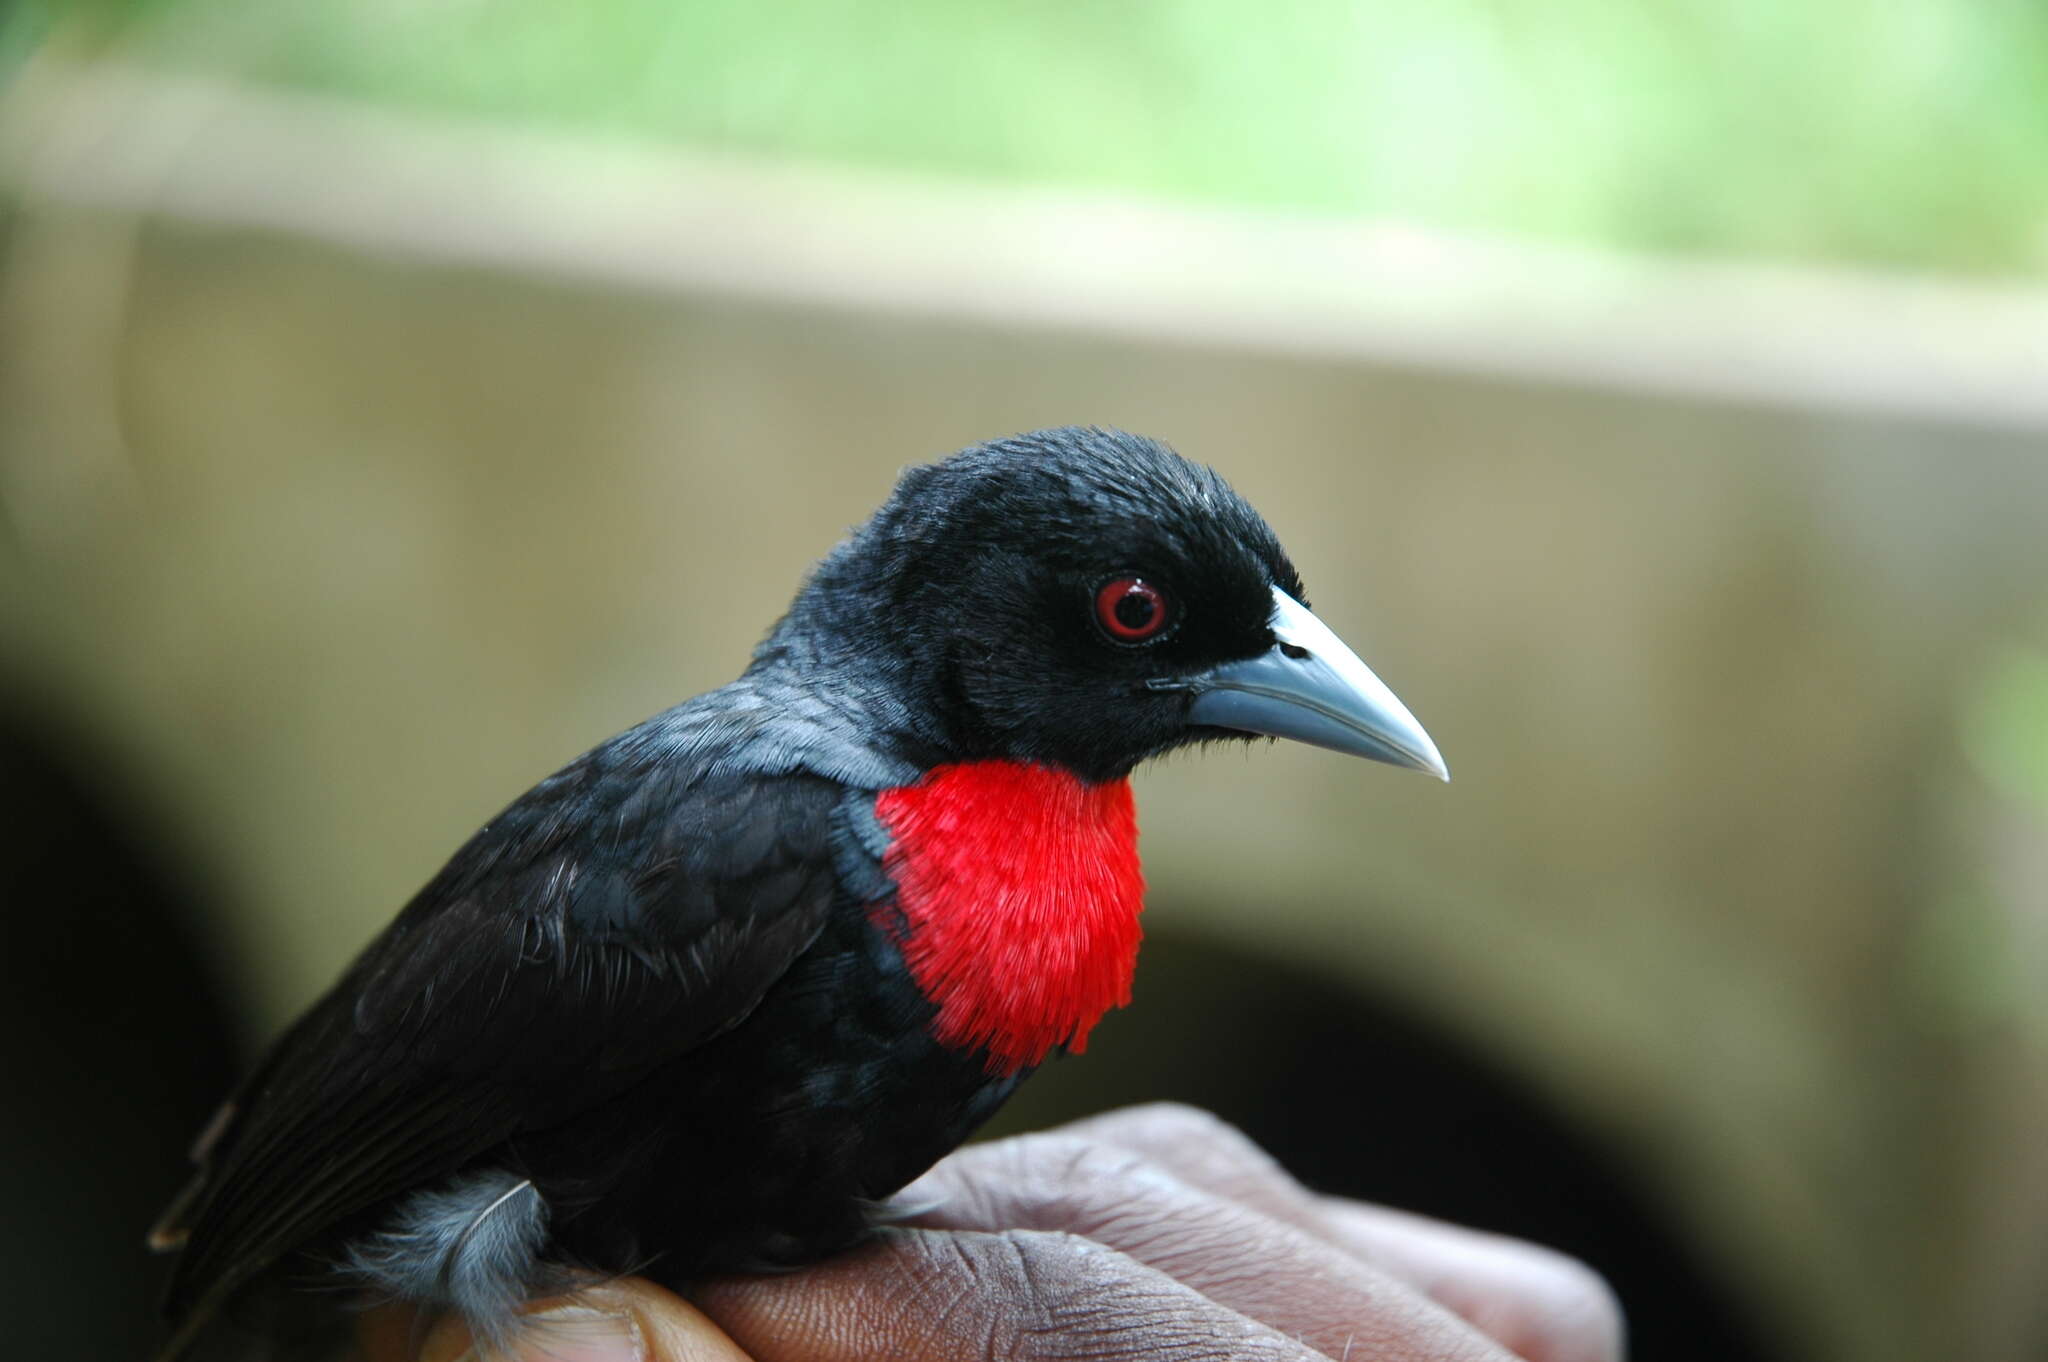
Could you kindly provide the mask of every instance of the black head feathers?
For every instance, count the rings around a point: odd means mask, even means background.
[[[1093,780],[1119,777],[1144,758],[1202,736],[1187,723],[1187,697],[1152,684],[1261,653],[1274,642],[1268,625],[1275,587],[1300,599],[1300,579],[1269,526],[1218,474],[1149,439],[1115,430],[1067,427],[995,440],[905,472],[885,504],[820,565],[761,651],[761,663],[842,669],[882,692],[877,709],[914,716],[914,741],[949,760],[1002,758],[1053,763]],[[1141,630],[1123,629],[1105,592],[1136,596],[1119,607]]]

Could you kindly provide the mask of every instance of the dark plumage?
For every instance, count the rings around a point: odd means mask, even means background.
[[[1216,475],[1141,437],[1068,428],[998,441],[907,472],[886,504],[821,563],[739,679],[620,733],[529,791],[477,833],[261,1062],[198,1149],[199,1174],[157,1227],[158,1247],[182,1247],[166,1300],[177,1354],[219,1314],[316,1343],[336,1302],[393,1297],[464,1313],[486,1338],[502,1338],[518,1301],[589,1274],[644,1270],[678,1282],[709,1271],[797,1266],[858,1240],[879,1203],[974,1131],[1044,1054],[1000,1063],[981,1045],[947,1043],[946,995],[922,961],[936,923],[1007,932],[959,876],[904,899],[898,881],[921,851],[899,802],[938,771],[959,771],[931,835],[958,839],[1040,828],[1016,891],[1060,923],[1137,907],[1064,903],[1070,822],[1106,816],[1086,794],[1181,743],[1246,733],[1204,723],[1202,706],[1249,660],[1276,657],[1275,589],[1298,602],[1302,587],[1271,531]],[[1031,806],[994,807],[979,776],[1024,764],[1052,772]],[[1033,942],[1002,941],[1005,967],[1033,970]],[[1068,984],[1050,972],[1032,1006],[1066,1006]],[[1136,889],[1134,859],[1099,883]],[[1073,1002],[1075,1039],[1095,1019]]]

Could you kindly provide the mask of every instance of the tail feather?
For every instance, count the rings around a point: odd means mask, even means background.
[[[147,1248],[156,1253],[172,1252],[184,1247],[189,1236],[191,1216],[209,1186],[209,1166],[213,1152],[233,1123],[237,1112],[237,1103],[231,1099],[218,1108],[195,1139],[187,1157],[199,1169],[176,1195],[149,1230],[146,1240]]]
[[[190,1234],[190,1217],[205,1189],[206,1177],[203,1172],[190,1179],[176,1195],[149,1230],[145,1241],[148,1248],[154,1253],[169,1253],[184,1248]]]

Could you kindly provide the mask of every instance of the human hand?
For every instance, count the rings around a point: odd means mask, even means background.
[[[1130,1108],[1056,1130],[959,1150],[901,1195],[905,1204],[931,1207],[861,1249],[795,1274],[717,1279],[696,1287],[689,1301],[635,1278],[541,1305],[520,1345],[524,1362],[843,1362],[884,1357],[909,1362],[1270,1359],[1275,1362],[1373,1358],[1378,1362],[1617,1362],[1622,1352],[1621,1314],[1604,1282],[1581,1263],[1532,1245],[1307,1191],[1238,1131],[1195,1109],[1167,1104]],[[459,1323],[450,1319],[428,1334],[419,1362],[455,1362],[469,1344]],[[364,1342],[371,1362],[405,1357],[405,1330],[370,1328]]]

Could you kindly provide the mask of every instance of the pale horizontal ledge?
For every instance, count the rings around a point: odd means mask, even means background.
[[[113,66],[32,65],[0,106],[0,182],[25,199],[225,227],[270,229],[390,255],[593,280],[631,290],[705,294],[1405,367],[1978,425],[2048,428],[2048,287],[1684,260],[1447,235],[1382,223],[1292,217],[748,160],[437,118]]]

